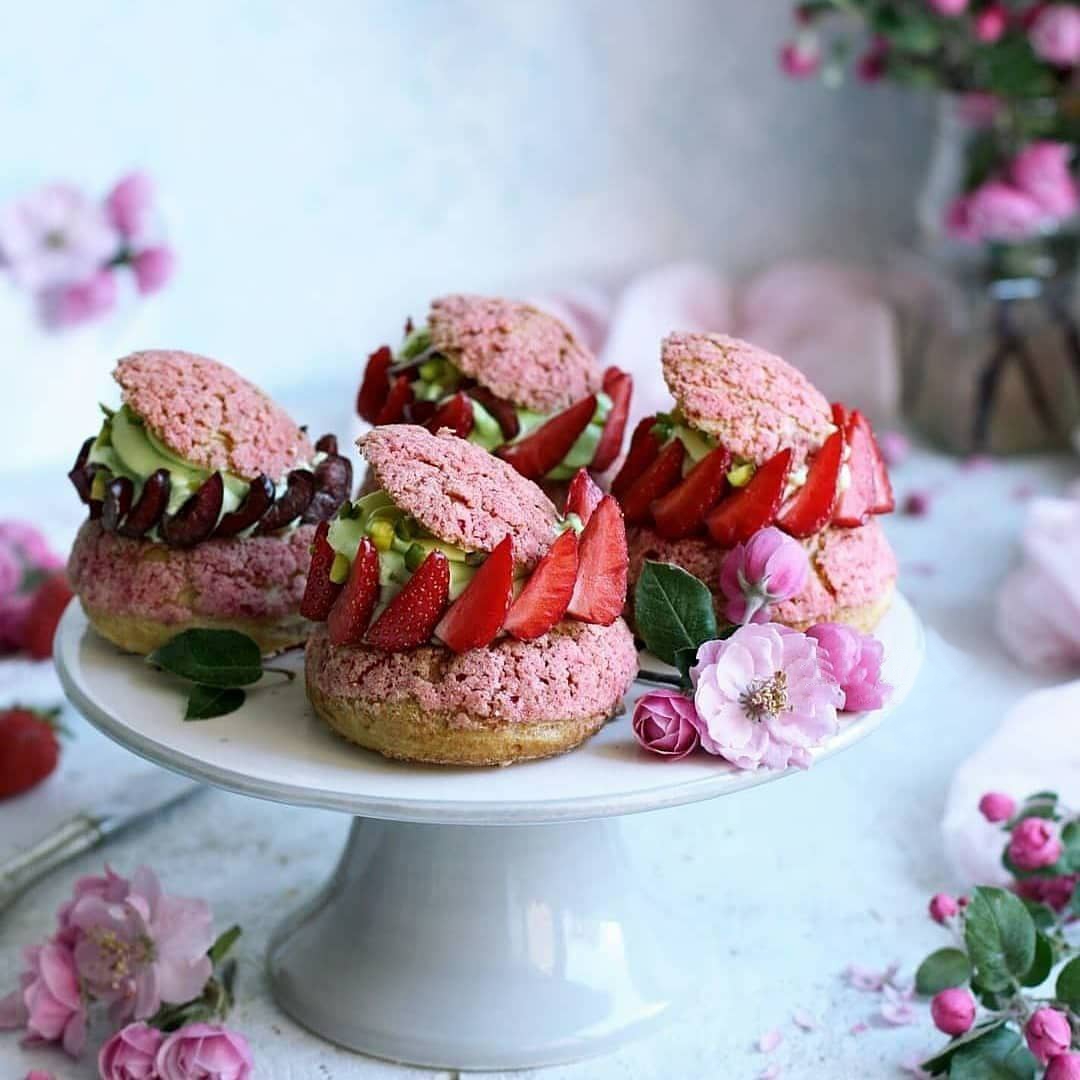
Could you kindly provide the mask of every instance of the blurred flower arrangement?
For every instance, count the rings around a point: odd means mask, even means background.
[[[909,360],[908,403],[929,433],[958,451],[1033,449],[1064,444],[1080,415],[1080,328],[1076,316],[1075,280],[1080,254],[1080,190],[1076,178],[1080,122],[1080,3],[991,0],[811,0],[796,7],[797,36],[781,50],[781,68],[792,77],[821,76],[828,85],[841,86],[850,68],[862,83],[887,82],[937,92],[940,101],[938,137],[919,208],[921,254],[933,264],[921,267],[921,279],[903,281],[900,299]]]
[[[123,278],[128,275],[138,295],[146,296],[161,290],[172,276],[175,260],[173,250],[159,239],[153,184],[145,173],[135,172],[117,182],[102,201],[92,198],[73,184],[50,183],[0,208],[0,277],[6,277],[14,287],[26,292],[43,327],[56,331],[80,326],[107,316],[118,306]]]

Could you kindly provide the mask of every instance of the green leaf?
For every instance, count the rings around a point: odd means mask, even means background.
[[[923,995],[931,996],[945,989],[965,985],[971,976],[971,964],[967,956],[962,950],[955,948],[943,948],[928,956],[918,968],[915,981],[917,992]]]
[[[1033,1080],[1037,1066],[1037,1061],[1027,1048],[1019,1034],[1010,1028],[1002,1026],[958,1050],[952,1059],[948,1075],[951,1080]]]
[[[257,682],[262,674],[262,658],[258,645],[248,636],[233,630],[192,629],[180,633],[147,657],[148,662],[181,677],[205,686],[222,687],[239,687]]]
[[[938,1054],[922,1063],[922,1068],[933,1075],[942,1075],[948,1072],[953,1058],[958,1053],[987,1037],[1002,1027],[1005,1022],[1004,1018],[999,1018],[977,1025],[965,1034],[950,1041],[948,1045]]]
[[[1069,872],[1080,872],[1080,822],[1070,821],[1062,830],[1061,835],[1064,851],[1060,861],[1066,866]]]
[[[685,647],[677,650],[675,656],[675,665],[679,670],[683,683],[683,688],[689,690],[692,685],[690,670],[696,664],[697,647]]]
[[[1058,975],[1056,983],[1056,997],[1074,1012],[1080,1011],[1080,957],[1073,957],[1062,969]]]
[[[985,83],[982,88],[1007,98],[1022,97],[1041,97],[1050,95],[1054,88],[1054,78],[1048,69],[1033,52],[1026,35],[1007,35],[992,47],[983,50]]]
[[[242,928],[238,925],[233,925],[219,936],[215,941],[208,952],[208,956],[214,966],[222,961],[242,934]]]
[[[712,595],[707,587],[697,578],[673,564],[646,561],[635,590],[634,616],[637,629],[650,651],[662,661],[674,665],[680,649],[697,649],[703,642],[716,638],[717,630]]]
[[[1053,944],[1044,933],[1038,931],[1036,935],[1036,944],[1035,957],[1029,971],[1019,980],[1024,987],[1038,987],[1048,978],[1055,963],[1055,953]]]
[[[226,715],[235,711],[243,705],[246,698],[245,690],[239,688],[219,687],[210,687],[197,684],[191,688],[184,719],[188,721],[204,720]]]
[[[1054,912],[1048,905],[1023,898],[1023,903],[1031,916],[1038,930],[1049,929],[1055,925],[1057,920]]]
[[[1007,988],[1014,978],[1024,977],[1035,961],[1036,943],[1036,929],[1033,919],[1019,898],[1004,889],[979,886],[975,891],[967,910],[965,925],[965,941],[968,953],[980,983],[986,990],[995,991]]]

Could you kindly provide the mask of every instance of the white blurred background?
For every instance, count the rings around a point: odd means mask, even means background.
[[[695,255],[733,272],[752,269],[783,255],[808,253],[875,261],[907,230],[925,155],[921,107],[884,89],[835,95],[813,83],[791,83],[776,70],[776,47],[791,32],[788,0],[347,0],[151,3],[144,0],[46,1],[5,5],[0,42],[1,199],[51,179],[70,179],[102,193],[123,171],[142,167],[157,179],[180,264],[178,275],[137,326],[138,344],[183,347],[215,355],[288,396],[339,390],[345,411],[364,353],[384,339],[395,339],[406,313],[422,314],[431,295],[459,289],[523,294],[580,278],[610,284],[664,260]],[[48,422],[48,371],[38,371],[31,409]],[[28,359],[0,340],[0,363],[12,373]]]

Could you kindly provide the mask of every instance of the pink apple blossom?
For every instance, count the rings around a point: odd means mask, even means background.
[[[100,1080],[156,1080],[157,1074],[155,1064],[156,1056],[165,1037],[162,1032],[143,1023],[132,1023],[117,1032],[101,1047],[98,1059]]]
[[[1060,220],[1072,216],[1080,205],[1080,190],[1069,168],[1071,148],[1068,144],[1047,140],[1040,140],[1028,144],[1012,161],[1009,172],[1012,183],[1039,204],[1048,217]]]
[[[52,184],[41,188],[27,196],[0,209],[0,266],[7,270],[18,284],[35,292],[59,289],[88,279],[115,254],[119,241],[102,208],[72,185]]]
[[[957,1036],[965,1033],[973,1026],[976,1010],[976,1003],[971,993],[963,988],[953,988],[940,991],[931,1001],[931,1015],[934,1023],[940,1031],[951,1036]]]
[[[1000,823],[1006,821],[1012,817],[1016,810],[1016,801],[1008,795],[1000,792],[988,792],[981,797],[978,806],[980,812],[987,821],[993,823]]]
[[[43,320],[47,326],[58,329],[75,327],[89,322],[108,314],[115,306],[118,294],[115,273],[109,269],[101,269],[84,281],[53,291],[41,294],[41,308]]]
[[[120,179],[106,197],[105,206],[110,220],[119,233],[129,240],[140,236],[145,230],[154,199],[154,186],[148,175],[142,172],[133,172]]]
[[[930,7],[938,13],[946,16],[953,17],[963,14],[967,9],[969,4],[969,0],[927,0]]]
[[[699,744],[696,710],[692,701],[684,694],[675,690],[660,689],[648,692],[638,699],[633,712],[632,729],[639,744],[646,750],[671,760],[681,759],[696,750]]]
[[[718,584],[725,598],[724,614],[732,623],[767,622],[770,605],[788,600],[799,594],[805,586],[809,572],[808,556],[803,546],[776,527],[770,526],[755,533],[747,542],[738,544],[724,555]]]
[[[974,238],[1013,241],[1026,239],[1037,233],[1046,219],[1046,215],[1041,205],[1033,197],[1002,180],[993,179],[986,182],[967,196],[966,209],[968,227]]]
[[[1024,871],[1038,870],[1056,863],[1061,855],[1063,847],[1055,826],[1047,820],[1036,817],[1028,817],[1019,823],[1013,831],[1007,850],[1009,857],[1016,867]]]
[[[1074,66],[1080,59],[1080,12],[1075,7],[1065,4],[1051,4],[1038,13],[1030,29],[1029,36],[1032,48],[1038,56],[1052,64],[1065,68]]]
[[[253,1059],[249,1045],[243,1036],[222,1027],[196,1022],[180,1029],[167,1037],[158,1051],[155,1064],[159,1080],[248,1080],[253,1074]]]
[[[1047,1064],[1051,1059],[1068,1051],[1071,1045],[1072,1033],[1070,1022],[1067,1016],[1058,1010],[1046,1006],[1038,1009],[1032,1014],[1024,1028],[1024,1034],[1029,1049],[1041,1064]]]
[[[691,672],[702,747],[744,769],[765,768],[808,767],[811,761],[810,751],[837,731],[837,711],[844,697],[816,640],[778,624],[750,624],[739,627],[728,639],[702,644]]]
[[[831,668],[832,675],[843,693],[842,710],[852,712],[880,709],[893,689],[881,679],[881,668],[885,651],[878,639],[845,624],[833,623],[820,623],[809,629],[806,634],[815,640]]]
[[[52,942],[29,948],[25,952],[25,969],[20,978],[21,988],[0,1001],[0,1029],[25,1028],[28,1045],[58,1043],[71,1057],[77,1057],[85,1046],[87,1018],[86,1008],[72,951],[61,943]]]
[[[175,264],[175,257],[172,249],[166,246],[156,246],[147,248],[134,254],[130,260],[138,291],[143,295],[149,295],[162,289],[172,277]]]
[[[994,3],[977,14],[975,18],[974,29],[976,39],[985,44],[993,44],[1001,38],[1007,29],[1009,20],[1008,10],[1001,3]]]

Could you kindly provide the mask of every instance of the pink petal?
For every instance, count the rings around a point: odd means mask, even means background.
[[[757,1045],[759,1052],[767,1054],[773,1052],[783,1041],[783,1036],[781,1032],[777,1027],[760,1036]]]
[[[781,1066],[773,1062],[758,1074],[759,1080],[774,1080],[781,1075],[782,1071]]]
[[[864,1022],[860,1021],[851,1026],[849,1033],[856,1036],[868,1031],[868,1025]]]
[[[817,1019],[807,1010],[799,1008],[794,1011],[792,1019],[795,1025],[805,1031],[814,1031],[817,1027]]]

